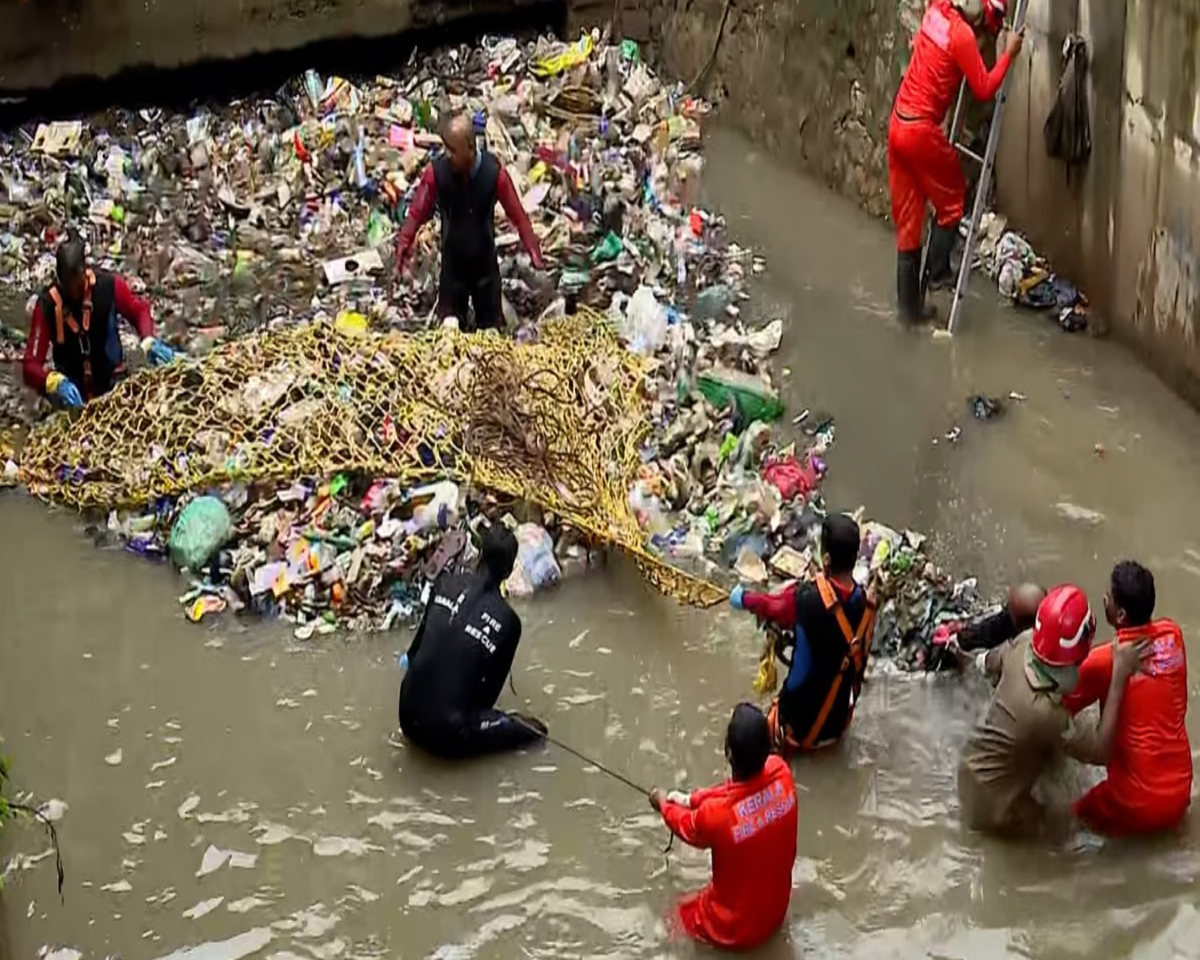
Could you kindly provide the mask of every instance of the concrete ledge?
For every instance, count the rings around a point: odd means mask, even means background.
[[[82,78],[108,79],[132,70],[172,69],[210,60],[226,60],[304,48],[311,44],[355,37],[378,38],[490,17],[501,28],[504,16],[549,6],[566,6],[539,0],[199,0],[0,0],[0,92],[9,96],[43,90],[65,81]]]

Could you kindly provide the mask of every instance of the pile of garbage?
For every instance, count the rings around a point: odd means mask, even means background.
[[[445,569],[474,563],[480,528],[494,521],[513,527],[520,545],[516,567],[506,586],[511,596],[527,596],[589,567],[599,559],[580,532],[552,515],[531,511],[538,519],[521,522],[494,497],[472,494],[450,480],[410,488],[394,480],[371,480],[341,473],[328,482],[306,480],[272,486],[227,485],[219,494],[185,498],[171,508],[168,524],[153,512],[112,513],[96,537],[148,556],[167,556],[190,575],[190,589],[179,599],[192,623],[224,611],[295,622],[295,638],[304,640],[339,629],[366,631],[413,623],[423,608],[428,585]]]
[[[1029,309],[1050,312],[1064,332],[1080,332],[1088,327],[1089,306],[1086,296],[1074,285],[1056,273],[1048,261],[1038,255],[1030,243],[1018,233],[1008,229],[1006,217],[989,212],[981,220],[975,267],[980,267],[995,281],[1001,294],[1018,306]]]
[[[418,239],[411,276],[391,282],[392,241],[425,166],[440,150],[439,125],[455,112],[473,116],[480,142],[506,166],[545,252],[557,266],[558,292],[584,304],[606,307],[614,290],[633,291],[642,280],[701,289],[718,263],[692,257],[683,245],[703,241],[712,221],[700,210],[691,217],[700,167],[698,121],[709,108],[653,76],[630,41],[613,45],[586,34],[579,41],[490,39],[415,59],[400,76],[355,81],[308,72],[269,98],[206,106],[186,115],[150,109],[38,125],[0,138],[0,282],[27,297],[51,278],[54,248],[70,228],[85,232],[98,263],[131,274],[147,291],[170,344],[192,354],[253,330],[355,312],[379,329],[415,328],[427,320],[437,296],[438,226],[432,222]],[[536,278],[507,223],[498,233],[508,319],[524,323],[539,317],[557,293]]]
[[[631,555],[651,583],[675,598],[707,607],[735,580],[765,586],[813,573],[824,506],[819,492],[835,430],[829,415],[804,410],[781,437],[782,403],[768,362],[783,338],[782,321],[746,322],[747,281],[766,264],[727,239],[723,219],[699,206],[700,122],[708,107],[652,75],[633,45],[592,34],[572,43],[492,39],[415,59],[400,76],[358,81],[306,73],[271,97],[173,115],[151,110],[45,125],[1,139],[0,282],[32,292],[49,278],[55,245],[70,224],[85,231],[100,264],[125,272],[148,294],[168,340],[188,357],[161,371],[142,370],[76,416],[38,424],[7,474],[43,497],[100,512],[96,537],[150,557],[168,557],[189,575],[185,612],[194,622],[227,611],[292,620],[301,639],[338,628],[382,630],[415,617],[432,577],[453,564],[470,563],[481,525],[502,522],[515,528],[521,549],[510,592],[531,593],[597,563],[610,544]],[[531,270],[507,224],[498,233],[506,319],[514,338],[432,329],[439,253],[436,219],[419,234],[410,277],[392,280],[392,241],[425,165],[437,153],[439,121],[459,111],[472,114],[481,142],[507,166],[551,266],[551,284]],[[915,666],[938,621],[975,603],[971,589],[947,581],[927,560],[921,538],[867,522],[863,561],[887,590],[876,643]]]

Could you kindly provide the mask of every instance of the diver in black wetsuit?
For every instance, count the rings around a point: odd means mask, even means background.
[[[425,751],[444,758],[461,758],[516,749],[543,739],[546,727],[538,720],[494,709],[514,659],[521,633],[521,620],[501,595],[500,586],[512,572],[518,549],[514,535],[501,524],[494,524],[483,536],[479,569],[473,574],[443,574],[435,583],[420,626],[407,654],[409,665],[399,695],[399,723],[405,737]]]

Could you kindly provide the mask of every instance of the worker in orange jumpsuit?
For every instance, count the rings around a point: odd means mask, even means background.
[[[735,708],[727,729],[725,751],[733,777],[723,784],[689,794],[653,790],[649,799],[673,834],[692,846],[712,850],[712,881],[703,890],[684,899],[677,907],[677,918],[691,938],[719,947],[738,950],[754,948],[769,939],[781,926],[788,910],[797,845],[797,812],[795,787],[789,766],[781,757],[772,755],[767,719],[757,707],[743,702]]]
[[[914,41],[912,57],[899,88],[889,123],[888,142],[889,185],[898,249],[897,293],[901,318],[911,322],[932,318],[933,310],[925,310],[920,270],[921,249],[926,203],[932,203],[935,215],[927,272],[927,287],[936,290],[953,284],[950,259],[959,222],[964,216],[967,184],[954,147],[950,144],[944,126],[947,113],[964,77],[976,99],[989,100],[996,95],[1023,40],[1023,31],[1010,33],[992,70],[985,69],[976,38],[978,32],[999,33],[1007,11],[1007,0],[931,0]]]
[[[1074,814],[1090,828],[1107,836],[1172,830],[1180,824],[1190,805],[1193,770],[1192,756],[1185,721],[1188,698],[1186,651],[1180,627],[1170,619],[1152,620],[1156,600],[1153,574],[1138,563],[1127,561],[1114,567],[1105,601],[1106,620],[1117,630],[1114,643],[1094,648],[1080,668],[1078,684],[1063,703],[1073,714],[1100,700],[1103,705],[1096,751],[1082,759],[1107,766],[1107,777],[1075,803]],[[1127,666],[1139,661],[1117,656],[1116,646],[1134,643],[1141,647],[1140,669]]]

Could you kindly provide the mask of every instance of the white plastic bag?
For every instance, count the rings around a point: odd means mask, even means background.
[[[621,332],[633,352],[643,355],[653,354],[664,343],[667,336],[668,324],[667,313],[663,305],[658,302],[652,290],[646,286],[639,286],[628,303]]]
[[[538,524],[526,523],[518,527],[515,534],[518,544],[518,553],[513,572],[507,582],[508,592],[514,596],[526,596],[560,581],[562,574],[554,553],[554,543],[548,532]]]

